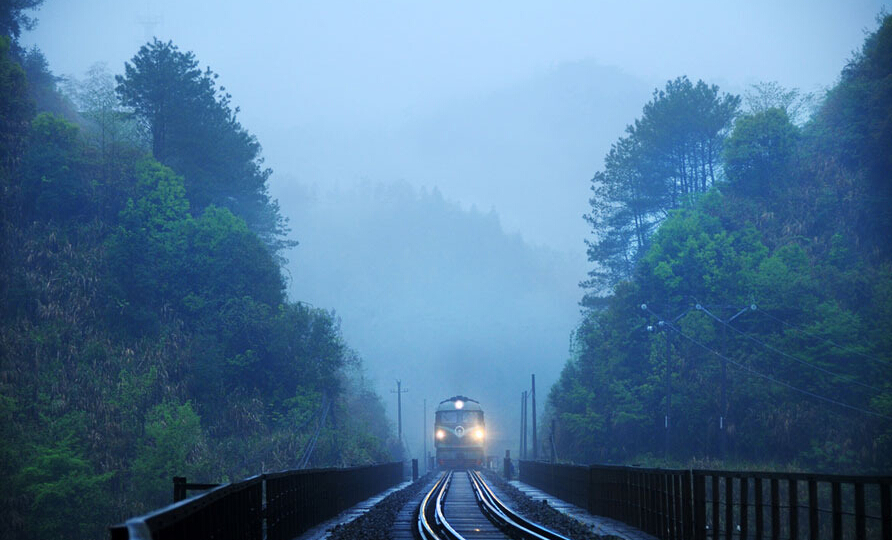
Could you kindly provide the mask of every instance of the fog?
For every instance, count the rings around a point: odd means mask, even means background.
[[[717,84],[725,91],[738,93],[763,80],[814,92],[830,85],[883,5],[876,1],[714,2],[562,2],[558,3],[290,2],[172,1],[46,0],[36,30],[25,35],[22,43],[39,45],[56,73],[80,77],[94,62],[104,62],[117,74],[150,34],[169,39],[215,71],[241,110],[239,119],[260,141],[273,174],[270,186],[300,245],[287,254],[291,298],[338,312],[347,341],[359,353],[396,421],[395,379],[402,379],[405,440],[415,456],[421,449],[423,399],[431,412],[438,401],[459,393],[478,399],[489,414],[492,454],[516,445],[520,392],[529,386],[529,374],[537,373],[540,406],[568,356],[569,338],[578,318],[579,281],[585,278],[585,222],[589,183],[610,145],[639,113],[653,89],[679,74]]]

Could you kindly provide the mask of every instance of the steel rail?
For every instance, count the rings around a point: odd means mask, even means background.
[[[485,515],[502,527],[509,530],[510,535],[532,540],[569,540],[564,536],[529,520],[521,516],[506,505],[498,498],[483,478],[479,471],[469,471],[467,473],[470,479],[480,506]]]
[[[419,507],[417,526],[420,537],[424,540],[466,540],[446,521],[444,513],[444,501],[453,477],[453,470],[443,473],[433,487],[424,497]]]
[[[432,524],[428,516],[430,500],[433,498],[435,501],[439,491],[445,480],[447,474],[443,473],[435,483],[431,490],[425,495],[419,507],[417,522],[417,526],[418,532],[421,538],[427,540],[441,540],[441,536],[434,529],[439,527],[436,523]]]
[[[506,534],[511,537],[526,540],[568,540],[566,537],[528,520],[512,510],[497,497],[478,471],[468,471],[467,474],[476,500],[482,514]],[[454,475],[454,470],[443,473],[424,497],[419,506],[417,522],[417,530],[422,540],[466,540],[446,519],[444,511],[446,498]]]

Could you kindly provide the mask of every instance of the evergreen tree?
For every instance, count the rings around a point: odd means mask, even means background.
[[[162,42],[156,39],[142,47],[130,62],[125,63],[125,75],[116,77],[118,94],[125,106],[131,107],[149,134],[154,157],[183,176],[192,210],[197,213],[212,204],[229,209],[244,220],[274,251],[289,244],[282,238],[286,230],[276,202],[269,199],[266,182],[272,170],[263,167],[260,146],[255,137],[246,131],[237,120],[238,109],[231,109],[229,93],[216,85],[217,75],[209,69],[202,71],[193,52],[182,52],[171,42]]]
[[[737,113],[740,97],[719,93],[718,87],[700,81],[695,85],[684,76],[668,82],[664,90],[655,90],[651,101],[644,106],[642,117],[626,128],[627,135],[614,144],[604,162],[604,168],[592,178],[591,213],[585,216],[592,228],[593,239],[587,241],[589,259],[595,266],[584,286],[590,290],[583,303],[592,306],[597,297],[608,293],[619,280],[629,277],[634,263],[646,247],[651,234],[671,209],[691,204],[698,194],[706,192],[722,176],[721,157],[724,140]]]

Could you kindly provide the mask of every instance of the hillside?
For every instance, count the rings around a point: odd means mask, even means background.
[[[575,337],[577,353],[566,363],[560,382],[551,389],[549,405],[558,425],[559,456],[581,462],[721,463],[720,467],[796,467],[837,472],[888,472],[892,464],[892,345],[888,328],[892,320],[892,267],[889,213],[892,99],[892,17],[886,16],[846,67],[811,119],[801,128],[791,123],[787,113],[791,94],[763,95],[762,106],[741,112],[711,139],[698,139],[700,114],[682,108],[689,96],[707,96],[707,88],[678,78],[656,93],[622,140],[615,144],[593,184],[590,259],[594,266],[586,296],[588,309]],[[701,149],[723,147],[711,163]],[[733,111],[735,97],[726,100]]]
[[[79,538],[104,536],[106,525],[169,503],[173,475],[204,483],[239,479],[262,471],[381,462],[402,455],[380,400],[364,379],[360,358],[347,346],[332,312],[287,300],[280,263],[282,250],[294,244],[284,239],[285,225],[266,190],[270,171],[263,168],[259,143],[238,121],[230,100],[193,56],[157,39],[141,48],[116,79],[99,69],[63,96],[45,63],[24,61],[41,57],[38,50],[23,51],[12,38],[0,37],[0,85],[3,125],[0,153],[2,200],[0,259],[0,481],[5,489],[0,501],[0,535],[4,538]],[[170,95],[158,95],[159,87],[177,95],[180,109],[170,111]]]

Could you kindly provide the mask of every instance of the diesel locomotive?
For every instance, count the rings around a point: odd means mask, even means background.
[[[485,455],[484,446],[486,435],[485,431],[484,414],[479,402],[464,396],[454,396],[440,402],[435,413],[434,432],[437,464],[442,468],[471,467],[483,465]]]

